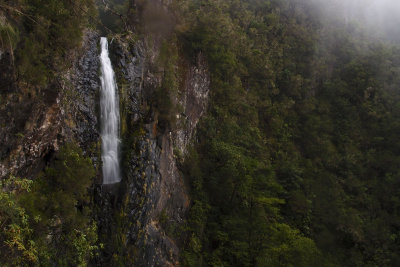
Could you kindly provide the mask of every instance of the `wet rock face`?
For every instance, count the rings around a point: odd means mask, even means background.
[[[116,72],[120,101],[123,106],[121,112],[123,112],[129,116],[129,123],[137,122],[139,118],[145,117],[146,115],[141,106],[143,101],[142,97],[143,89],[143,82],[145,58],[144,44],[139,41],[134,46],[120,41],[114,41],[110,43],[110,55],[115,72]]]
[[[173,151],[179,149],[183,156],[193,137],[198,121],[205,111],[207,103],[210,79],[206,62],[202,55],[198,55],[197,64],[192,65],[188,63],[184,85],[182,89],[183,93],[177,101],[183,108],[184,112],[176,115],[179,121],[175,129],[162,133],[158,132],[157,121],[153,112],[148,108],[151,104],[151,94],[162,81],[162,75],[153,67],[156,62],[159,47],[155,43],[137,42],[135,46],[130,48],[124,44],[116,42],[111,50],[115,53],[112,58],[114,66],[118,66],[117,77],[121,100],[121,111],[124,115],[126,130],[123,134],[123,168],[124,176],[121,186],[127,197],[127,203],[124,208],[130,228],[125,229],[128,245],[136,248],[135,264],[139,266],[179,266],[179,238],[174,231],[183,221],[190,202],[183,178],[177,166],[177,156]]]
[[[73,65],[73,67],[67,74],[65,78],[69,84],[64,86],[64,90],[62,110],[64,114],[63,136],[66,140],[78,142],[86,155],[90,157],[97,168],[100,164],[101,159],[100,154],[101,144],[100,140],[99,109],[99,101],[100,79],[99,73],[100,61],[99,57],[100,49],[99,47],[100,37],[98,33],[93,31],[87,31],[84,36],[82,44],[82,50],[79,56]],[[101,175],[99,172],[95,183],[101,183]]]

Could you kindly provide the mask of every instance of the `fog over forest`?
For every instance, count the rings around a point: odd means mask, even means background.
[[[309,0],[317,6],[322,15],[332,19],[338,19],[347,24],[355,23],[361,27],[374,37],[385,37],[396,41],[400,41],[400,1],[394,0]]]

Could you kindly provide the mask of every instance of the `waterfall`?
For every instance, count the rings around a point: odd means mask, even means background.
[[[119,124],[120,120],[119,111],[119,101],[115,76],[109,56],[107,38],[101,37],[100,43],[101,45],[101,53],[100,57],[101,65],[101,83],[100,110],[101,115],[100,117],[101,129],[102,153],[101,155],[102,161],[103,184],[112,184],[120,182],[121,179],[120,174],[119,151]]]

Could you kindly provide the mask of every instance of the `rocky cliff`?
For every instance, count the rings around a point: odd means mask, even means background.
[[[189,198],[182,174],[177,167],[188,146],[194,135],[196,126],[206,107],[210,80],[205,60],[202,55],[198,55],[196,63],[192,64],[185,62],[185,70],[180,89],[182,93],[174,100],[182,106],[181,112],[175,111],[174,116],[178,119],[173,128],[162,131],[158,128],[157,113],[152,107],[151,99],[154,92],[161,85],[164,71],[156,66],[159,50],[157,45],[146,40],[142,40],[130,45],[121,40],[115,40],[110,47],[114,54],[112,58],[117,75],[121,100],[123,151],[123,180],[118,189],[104,190],[101,198],[104,206],[103,211],[111,208],[110,202],[117,201],[108,193],[118,191],[117,207],[114,211],[114,218],[124,221],[118,230],[112,221],[105,222],[106,226],[102,228],[104,236],[112,235],[117,230],[123,237],[125,248],[131,247],[123,252],[125,258],[133,258],[132,262],[140,266],[174,266],[179,264],[179,254],[177,230],[182,223],[189,204]],[[106,191],[111,201],[104,202]],[[104,255],[111,258],[116,255]]]
[[[70,53],[70,58],[73,62],[73,67],[57,75],[53,82],[45,88],[33,88],[12,82],[7,90],[1,90],[0,121],[2,126],[0,130],[1,149],[0,166],[0,177],[5,177],[11,174],[22,177],[34,178],[51,160],[54,154],[62,143],[77,141],[97,162],[96,153],[96,145],[99,139],[96,106],[99,83],[98,72],[98,57],[97,46],[98,33],[87,31],[85,35],[81,48]]]
[[[200,54],[194,59],[188,59],[179,52],[179,64],[173,66],[179,77],[178,87],[179,91],[170,99],[179,109],[170,111],[175,122],[167,127],[160,127],[159,117],[162,116],[153,103],[154,95],[164,82],[166,69],[158,64],[163,41],[170,33],[170,25],[161,32],[150,35],[143,35],[135,40],[119,36],[110,37],[110,50],[112,61],[116,73],[120,98],[121,116],[121,129],[123,178],[120,184],[105,187],[101,185],[101,174],[99,170],[93,190],[94,217],[98,223],[101,240],[105,245],[103,253],[92,264],[98,266],[107,266],[117,262],[130,263],[140,266],[179,266],[179,227],[183,221],[190,202],[187,188],[178,167],[195,135],[196,125],[206,109],[210,79],[205,58]],[[61,145],[67,142],[77,142],[90,157],[98,171],[100,164],[100,146],[98,113],[99,91],[99,34],[95,31],[85,31],[81,48],[71,52],[72,67],[63,73],[59,73],[56,80],[45,90],[24,89],[20,86],[2,92],[0,110],[0,177],[5,177],[11,174],[33,178],[48,165]],[[153,2],[166,12],[168,3]]]

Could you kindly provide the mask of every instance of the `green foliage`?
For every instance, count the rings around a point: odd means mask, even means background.
[[[45,63],[46,56],[48,56],[42,44],[34,41],[28,37],[24,41],[24,48],[18,52],[18,70],[23,79],[27,81],[32,84],[43,86],[47,84],[48,78],[49,73]]]
[[[92,164],[89,158],[83,157],[81,149],[76,144],[68,144],[61,148],[54,163],[36,180],[31,194],[27,195],[24,200],[25,206],[29,207],[28,210],[33,216],[39,216],[42,220],[35,225],[36,238],[40,239],[40,259],[44,262],[57,262],[58,265],[82,265],[89,259],[98,248],[96,245],[97,240],[96,227],[90,222],[89,203],[90,199],[88,189],[92,182],[95,172]],[[50,231],[52,238],[48,239],[43,236]]]
[[[86,219],[82,209],[78,211],[77,206],[83,206],[89,202],[89,195],[87,191],[95,174],[94,169],[89,158],[84,158],[79,147],[72,144],[68,144],[59,151],[57,158],[51,167],[47,168],[45,172],[38,178],[32,191],[32,195],[34,199],[30,201],[35,208],[33,211],[42,217],[42,222],[49,223],[55,216],[63,222],[63,227],[71,228],[68,226],[79,224]],[[47,213],[51,217],[46,217]]]
[[[262,1],[223,0],[180,2],[178,6],[182,15],[179,38],[189,56],[202,51],[207,57],[212,77],[211,103],[208,114],[201,124],[195,149],[186,160],[185,174],[191,184],[193,202],[187,223],[188,231],[182,261],[185,266],[394,266],[399,264],[397,235],[399,218],[397,178],[400,173],[398,151],[400,142],[397,136],[400,98],[398,92],[400,53],[398,46],[371,42],[353,27],[351,35],[345,25],[319,18],[309,1]]]
[[[11,51],[11,55],[15,55],[16,60],[15,64],[18,76],[21,82],[25,82],[32,86],[36,86],[43,87],[47,85],[57,72],[67,67],[67,57],[70,50],[77,47],[80,43],[83,29],[88,25],[88,19],[92,17],[94,13],[94,4],[93,0],[81,0],[77,1],[65,0],[26,0],[11,2],[5,1],[0,3],[0,9],[5,15],[5,21],[0,21],[0,44],[2,48],[6,48]]]
[[[3,183],[0,199],[1,217],[1,239],[5,245],[0,248],[0,255],[4,255],[0,261],[2,265],[25,266],[34,264],[42,266],[87,266],[88,261],[96,254],[99,248],[97,237],[97,226],[90,220],[89,203],[90,199],[88,189],[92,182],[95,172],[90,159],[83,156],[80,148],[74,144],[68,144],[60,149],[54,162],[36,181],[12,179]]]
[[[97,0],[99,9],[99,17],[103,25],[105,26],[114,33],[125,32],[127,24],[125,24],[127,19],[126,14],[130,10],[129,5],[130,5],[129,1],[125,0],[106,0],[108,1]],[[103,4],[106,3],[106,5]]]
[[[25,209],[18,201],[19,196],[25,192],[29,192],[31,187],[32,181],[28,180],[19,180],[14,177],[10,177],[9,179],[1,181],[0,186],[0,241],[1,245],[0,254],[0,261],[2,266],[27,266],[37,263],[38,259],[38,252],[36,244],[32,238],[33,230],[29,222],[29,215],[27,214]]]

